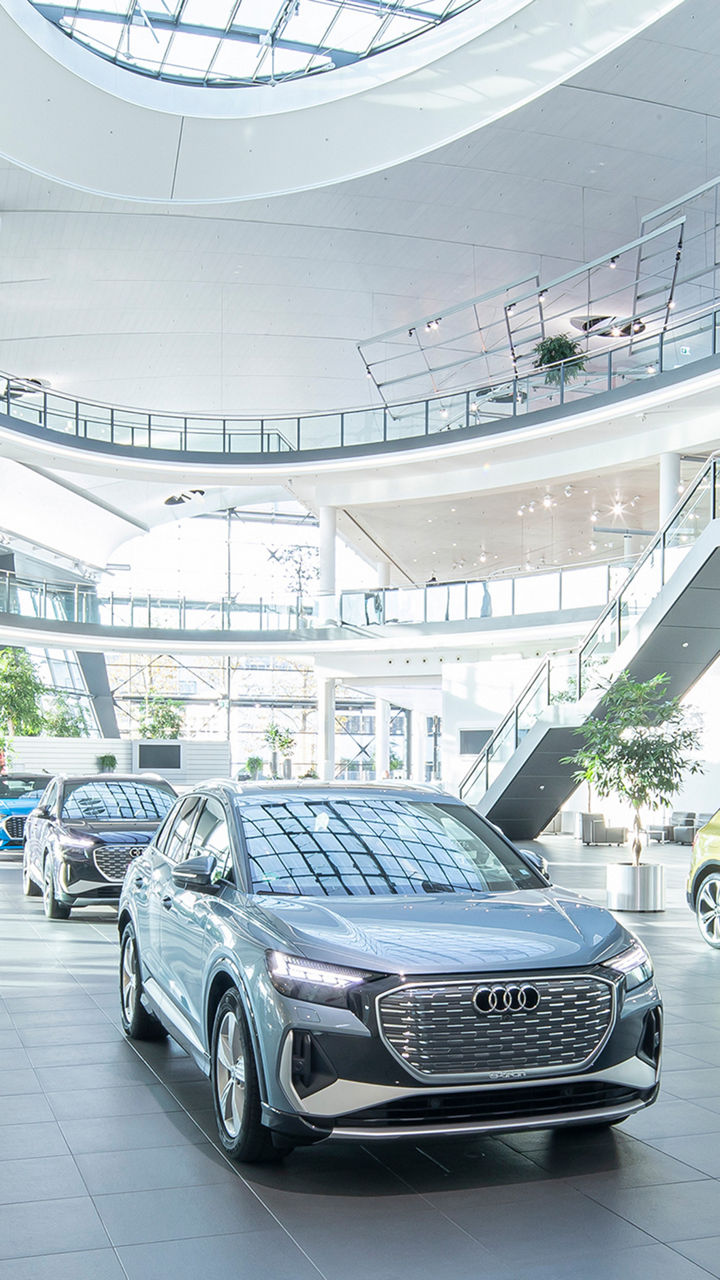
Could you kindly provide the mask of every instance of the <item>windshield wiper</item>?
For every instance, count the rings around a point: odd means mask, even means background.
[[[429,880],[423,880],[421,883],[421,888],[427,893],[436,893],[455,892],[456,888],[450,884],[437,882]]]

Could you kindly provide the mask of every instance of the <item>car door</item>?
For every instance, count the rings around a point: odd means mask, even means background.
[[[171,994],[182,1015],[190,1022],[196,1035],[202,1042],[203,991],[207,954],[209,945],[207,927],[216,899],[215,894],[183,887],[173,883],[172,900],[166,907],[161,920],[161,945],[164,963],[171,982]],[[217,861],[212,881],[219,887],[235,884],[235,876],[228,822],[222,803],[214,797],[206,797],[196,820],[190,841],[184,846],[184,859],[212,855]]]
[[[201,798],[197,795],[187,795],[178,805],[162,847],[155,847],[151,854],[151,868],[147,886],[146,929],[144,944],[143,969],[154,977],[164,991],[169,994],[171,981],[162,949],[162,928],[163,918],[171,903],[173,890],[172,870],[176,862],[184,856],[198,814]]]
[[[42,865],[44,851],[49,842],[49,834],[56,808],[59,786],[59,780],[55,779],[48,784],[37,806],[28,817],[25,829],[25,838],[28,864],[32,869],[32,877],[41,884],[43,871]]]

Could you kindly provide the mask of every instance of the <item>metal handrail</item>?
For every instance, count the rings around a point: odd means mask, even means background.
[[[583,698],[583,658],[590,643],[602,630],[605,623],[616,614],[618,627],[615,638],[617,648],[622,642],[620,627],[622,599],[657,551],[661,550],[660,585],[653,598],[658,594],[667,581],[665,573],[665,554],[667,546],[667,536],[683,511],[694,504],[693,500],[709,475],[713,481],[710,491],[710,514],[708,523],[717,517],[717,484],[720,473],[720,453],[713,453],[703,465],[650,543],[581,643],[575,651],[577,690],[576,703]],[[494,749],[502,738],[509,724],[515,722],[514,749],[519,745],[519,716],[528,693],[533,687],[546,681],[547,698],[543,710],[547,710],[551,704],[550,683],[553,659],[547,656],[535,671],[507,714],[497,727],[459,784],[459,791],[461,795],[485,772],[485,790],[489,787],[489,768]]]
[[[236,459],[244,454],[273,457],[327,448],[343,448],[391,443],[454,432],[528,414],[531,390],[540,390],[561,405],[582,396],[593,396],[613,391],[615,380],[640,372],[639,363],[622,370],[617,363],[622,352],[637,360],[637,349],[654,343],[658,351],[642,376],[653,377],[665,371],[665,347],[701,320],[712,317],[711,355],[717,355],[716,333],[720,317],[720,298],[699,308],[672,313],[672,323],[668,325],[664,313],[646,317],[643,337],[634,334],[593,354],[589,352],[515,375],[512,370],[486,382],[481,395],[476,388],[442,393],[418,400],[305,415],[245,416],[192,415],[150,411],[112,405],[43,388],[7,372],[0,375],[6,386],[0,394],[0,407],[10,419],[28,422],[66,440],[71,436],[116,447],[175,453],[193,452],[194,436],[200,437],[202,453]],[[600,362],[604,370],[596,376],[584,369],[585,378],[600,377],[600,387],[589,389],[568,372],[579,360]],[[503,389],[507,411],[492,411],[493,393]],[[351,427],[359,420],[371,430],[371,439],[359,439]],[[316,423],[333,419],[334,427],[321,439]],[[547,373],[559,370],[559,381],[547,383]],[[688,359],[688,366],[706,357],[707,353]],[[408,420],[404,434],[398,429],[406,415]],[[237,449],[238,437],[243,440],[243,451]],[[657,324],[657,333],[647,330]]]

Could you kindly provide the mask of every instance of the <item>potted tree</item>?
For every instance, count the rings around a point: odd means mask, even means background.
[[[283,775],[286,779],[291,776],[291,756],[295,746],[295,740],[292,735],[272,721],[264,733],[265,742],[270,747],[272,759],[271,763],[272,777],[278,777],[278,752],[283,756]]]
[[[246,759],[245,769],[251,780],[256,780],[263,767],[263,758],[257,755],[251,755]]]
[[[545,384],[550,385],[559,385],[576,377],[585,370],[582,345],[567,335],[559,334],[543,338],[534,349],[536,357],[533,367],[545,370]]]
[[[664,868],[657,864],[641,864],[644,809],[670,805],[686,775],[701,772],[704,764],[697,758],[699,743],[699,726],[692,724],[677,698],[667,697],[669,677],[662,673],[645,682],[633,681],[626,670],[605,693],[594,716],[576,730],[584,743],[573,756],[564,761],[576,766],[574,780],[591,784],[600,797],[619,796],[630,804],[633,811],[632,861],[609,866],[607,870],[608,907],[615,910],[656,911],[664,909]]]

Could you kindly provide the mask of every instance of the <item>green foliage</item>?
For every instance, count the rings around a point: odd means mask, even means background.
[[[111,753],[98,756],[97,761],[98,769],[102,772],[110,772],[114,771],[117,765],[117,759],[115,755]]]
[[[261,756],[251,755],[247,759],[245,768],[247,772],[254,781],[263,768],[263,760]]]
[[[577,783],[586,781],[602,799],[614,794],[628,801],[634,812],[635,836],[633,846],[635,861],[639,863],[641,851],[640,832],[642,826],[641,809],[670,805],[686,774],[702,773],[704,766],[696,756],[699,746],[699,726],[691,724],[678,699],[666,696],[669,678],[664,672],[644,682],[633,681],[626,670],[603,696],[597,715],[576,730],[584,745],[572,756],[562,761],[576,766],[574,777]]]
[[[534,349],[537,358],[534,363],[534,368],[545,368],[545,384],[550,385],[560,385],[563,380],[566,382],[578,376],[585,370],[582,345],[564,333],[542,339]]]
[[[0,648],[0,737],[4,740],[6,752],[10,738],[18,734],[36,737],[43,729],[43,718],[40,701],[45,689],[36,675],[32,662],[24,649],[12,647]]]
[[[88,735],[86,721],[81,709],[77,704],[71,704],[65,695],[61,693],[55,696],[51,707],[44,717],[44,731],[51,736],[67,738],[73,738],[84,737]]]
[[[285,758],[289,758],[294,750],[296,745],[294,737],[288,732],[280,728],[276,723],[272,722],[265,731],[264,736],[265,741],[272,751],[278,752]]]
[[[138,722],[138,730],[141,737],[148,739],[176,739],[180,737],[183,729],[184,711],[181,703],[150,690],[146,696],[145,705]]]

